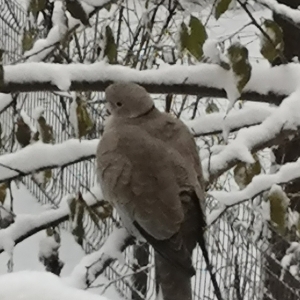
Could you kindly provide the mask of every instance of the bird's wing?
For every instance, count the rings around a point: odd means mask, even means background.
[[[109,200],[115,201],[136,221],[150,234],[157,239],[165,239],[170,237],[177,232],[184,218],[184,215],[179,195],[184,182],[185,178],[180,178],[181,174],[177,177],[176,170],[183,171],[174,160],[174,156],[161,141],[151,138],[140,129],[128,127],[121,128],[119,132],[115,132],[104,134],[98,149],[97,160],[101,185],[108,194]]]
[[[196,180],[194,184],[195,191],[198,197],[203,212],[205,212],[205,185],[203,176],[203,172],[199,155],[197,147],[195,140],[193,136],[187,127],[180,119],[172,117],[170,114],[164,113],[160,113],[160,117],[161,123],[159,127],[161,130],[156,134],[163,137],[168,142],[170,146],[175,148],[182,156],[184,159],[186,164],[189,165],[188,169],[192,175]]]
[[[98,171],[103,192],[115,205],[118,210],[122,210],[121,214],[128,217],[148,242],[153,246],[156,251],[173,263],[188,270],[189,274],[193,273],[190,255],[184,245],[180,231],[181,226],[184,221],[184,211],[180,195],[182,191],[190,189],[187,173],[180,161],[180,155],[167,148],[166,144],[159,140],[150,137],[142,130],[125,126],[117,131],[106,131],[99,145],[97,156]]]

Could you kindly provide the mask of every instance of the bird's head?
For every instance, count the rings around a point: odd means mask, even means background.
[[[107,108],[110,113],[114,116],[126,118],[136,118],[145,115],[153,109],[154,109],[154,103],[152,99],[145,89],[139,85],[134,83],[126,82],[112,83],[105,91],[107,103]]]

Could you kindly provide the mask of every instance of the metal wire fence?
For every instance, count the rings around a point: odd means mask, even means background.
[[[226,299],[234,300],[271,299],[279,299],[276,293],[286,299],[299,299],[299,292],[300,284],[291,274],[287,280],[282,280],[280,260],[271,254],[267,234],[260,234],[270,228],[262,228],[253,232],[253,225],[259,221],[260,216],[254,213],[250,206],[242,205],[232,209],[207,231],[207,237],[211,259],[216,271],[217,279]],[[56,144],[72,137],[72,129],[66,114],[70,106],[69,99],[49,92],[39,92],[37,93],[24,93],[16,95],[17,101],[15,106],[7,109],[1,116],[1,124],[7,137],[1,152],[16,151],[19,147],[14,138],[14,121],[19,109],[25,110],[29,116],[32,116],[36,107],[45,106],[45,117],[48,123],[53,127]],[[126,265],[115,263],[106,270],[105,276],[114,282],[114,285],[124,299],[154,299],[156,292],[155,277],[153,265],[153,250],[145,246],[135,246],[126,250]],[[90,159],[61,169],[53,170],[52,179],[44,189],[30,176],[23,177],[23,182],[41,204],[51,204],[54,208],[58,207],[63,197],[67,194],[80,191],[84,193],[95,184],[94,160]],[[21,55],[20,41],[22,34],[22,25],[25,21],[26,15],[21,7],[13,1],[5,0],[0,0],[0,46],[5,49],[4,63],[9,64]],[[85,234],[82,246],[86,253],[90,253],[101,247],[115,226],[114,221],[118,217],[104,221],[99,229],[87,214],[84,219],[84,226]],[[194,299],[214,299],[213,291],[208,273],[199,248],[194,251],[194,261],[197,273],[193,280]],[[101,129],[102,123],[102,101],[93,101],[89,107],[89,111],[96,122],[95,133],[87,138],[94,138]],[[135,256],[141,266],[151,266],[142,272],[133,275],[132,260]],[[72,230],[68,220],[60,225],[67,230]],[[101,93],[92,93],[93,100],[101,100]],[[213,206],[213,202],[209,202],[208,209]]]

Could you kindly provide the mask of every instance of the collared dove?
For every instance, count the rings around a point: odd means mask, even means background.
[[[204,199],[202,170],[195,141],[186,126],[179,120],[156,109],[152,99],[145,89],[134,83],[114,83],[106,89],[107,107],[111,114],[106,124],[102,138],[97,149],[97,169],[98,177],[105,199],[111,202],[119,214],[124,225],[131,234],[138,238],[148,241],[153,247],[155,251],[156,268],[157,276],[162,292],[164,300],[191,300],[192,296],[190,279],[195,273],[192,263],[192,253],[198,241],[208,264],[208,254],[205,246],[204,235],[205,220],[204,213]],[[213,275],[213,281],[215,289],[217,284]]]

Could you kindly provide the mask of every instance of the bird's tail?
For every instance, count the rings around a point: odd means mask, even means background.
[[[214,289],[215,294],[218,300],[223,300],[223,299],[219,286],[217,282],[216,277],[209,259],[208,252],[206,246],[205,240],[203,236],[198,240],[198,242],[200,247],[202,251],[203,256],[208,270],[210,274],[211,279]]]
[[[156,251],[155,256],[156,280],[158,287],[158,295],[157,300],[192,300],[191,277],[187,273],[182,271],[181,269],[177,267],[158,253]]]

